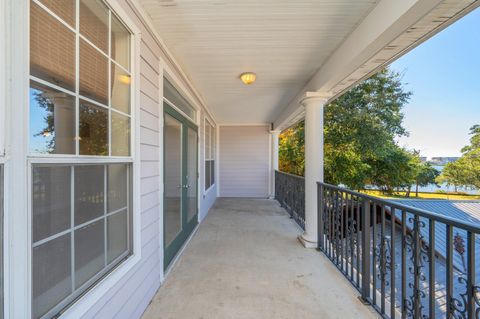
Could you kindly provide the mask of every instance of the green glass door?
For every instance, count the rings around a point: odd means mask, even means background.
[[[188,237],[194,229],[198,222],[198,182],[197,152],[198,138],[197,127],[178,112],[165,103],[164,108],[164,217],[164,266],[166,269]]]

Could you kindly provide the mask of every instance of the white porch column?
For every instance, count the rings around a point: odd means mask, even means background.
[[[323,153],[324,149],[323,142],[323,137],[324,121],[323,114],[324,106],[327,100],[325,97],[316,95],[312,96],[308,96],[300,102],[305,108],[305,232],[298,238],[306,248],[316,248],[318,239],[317,234],[317,182],[323,182],[323,172],[324,164]]]
[[[271,192],[270,196],[272,199],[275,198],[275,171],[279,169],[279,136],[281,132],[282,131],[275,130],[271,131],[270,130],[271,140],[271,175],[270,177],[271,181],[270,186],[271,184]]]

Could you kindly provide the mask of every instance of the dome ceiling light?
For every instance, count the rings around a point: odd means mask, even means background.
[[[244,84],[249,85],[255,82],[256,78],[256,74],[252,72],[245,72],[240,75],[240,78]]]

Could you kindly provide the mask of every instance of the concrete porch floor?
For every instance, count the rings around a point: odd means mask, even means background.
[[[239,199],[219,198],[205,220],[201,225],[144,314],[143,319],[217,319],[316,318],[379,318],[373,309],[360,303],[357,292],[328,260],[316,250],[303,248],[296,237],[301,233],[300,229],[275,200],[257,199]]]

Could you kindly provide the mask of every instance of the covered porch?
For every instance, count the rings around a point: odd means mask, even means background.
[[[221,198],[216,201],[209,214],[193,236],[143,316],[144,319],[175,318],[335,318],[376,318],[377,314],[372,308],[364,306],[357,298],[359,294],[324,255],[314,249],[304,249],[296,237],[302,233],[301,229],[282,207],[275,200],[240,198]]]

